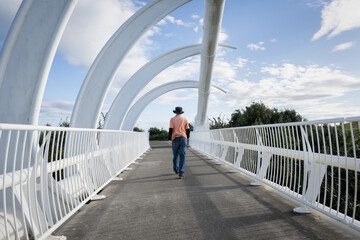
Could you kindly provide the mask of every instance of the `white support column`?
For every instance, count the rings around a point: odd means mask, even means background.
[[[77,98],[72,115],[70,126],[72,127],[95,128],[98,120],[102,105],[109,87],[120,65],[127,54],[132,47],[142,35],[164,17],[177,8],[192,0],[154,0],[138,11],[121,26],[108,41],[98,55],[87,74]]]
[[[201,59],[199,87],[198,106],[197,115],[195,121],[195,129],[202,129],[206,123],[207,117],[207,112],[209,92],[211,82],[213,67],[218,39],[218,35],[220,31],[221,22],[224,8],[225,0],[205,0],[204,21],[204,30],[202,44],[203,48],[201,54]]]
[[[0,61],[0,122],[5,123],[37,125],[44,91],[51,65],[57,48],[65,27],[74,8],[77,0],[57,0],[39,1],[29,0],[22,3],[13,22],[1,52]]]

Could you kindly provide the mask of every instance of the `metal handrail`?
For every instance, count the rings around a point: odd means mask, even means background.
[[[358,192],[358,183],[360,179],[360,117],[352,117],[350,118],[342,118],[291,123],[263,125],[218,129],[203,131],[194,131],[191,135],[190,143],[193,148],[248,175],[257,181],[268,185],[274,188],[305,205],[304,207],[293,209],[298,212],[309,212],[310,208],[315,209],[355,229],[360,231],[360,210],[356,205],[360,203],[357,198]]]
[[[87,202],[91,199],[114,178],[141,155],[149,149],[148,133],[142,133],[125,131],[37,126],[33,126],[10,124],[0,124],[0,225],[5,226],[0,229],[0,235],[8,239],[14,237],[18,239],[22,238],[29,239],[30,235],[37,239],[44,239],[48,236]]]

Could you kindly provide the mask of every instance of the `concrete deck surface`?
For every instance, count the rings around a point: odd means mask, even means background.
[[[229,173],[229,168],[224,165],[216,165],[215,161],[209,159],[190,148],[187,150],[185,174],[185,179],[178,179],[172,170],[172,153],[166,142],[154,142],[151,152],[131,165],[132,171],[126,171],[119,176],[125,180],[112,182],[100,193],[107,196],[105,200],[89,202],[76,214],[54,233],[54,235],[65,235],[69,240],[78,239],[243,239],[353,239],[355,238],[312,214],[301,215],[293,213],[292,209],[297,206],[262,186],[249,186],[251,180],[240,173]]]

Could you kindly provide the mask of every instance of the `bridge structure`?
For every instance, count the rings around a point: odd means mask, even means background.
[[[50,68],[63,31],[77,2],[73,0],[40,1],[28,0],[22,3],[13,22],[1,52],[0,61],[0,235],[0,239],[46,239],[55,238],[52,234],[89,201],[103,199],[104,195],[99,194],[111,181],[120,180],[119,174],[129,169],[130,165],[151,151],[147,133],[131,132],[134,124],[144,108],[154,99],[169,91],[181,88],[198,88],[198,109],[190,144],[193,150],[205,155],[252,179],[252,185],[266,185],[299,204],[293,211],[300,213],[308,213],[315,211],[322,214],[354,236],[359,236],[360,226],[360,211],[358,204],[360,117],[272,125],[256,126],[216,130],[209,130],[206,116],[214,61],[218,44],[218,37],[225,0],[205,0],[204,32],[201,44],[181,47],[159,56],[142,67],[127,81],[113,102],[104,129],[96,129],[96,123],[110,85],[117,71],[131,48],[142,35],[168,14],[191,0],[154,0],[142,8],[126,21],[109,39],[96,58],[87,74],[75,103],[69,128],[47,127],[37,126],[41,103]],[[162,85],[137,98],[144,86],[159,73],[176,62],[197,54],[201,54],[200,77],[199,81],[186,80]]]

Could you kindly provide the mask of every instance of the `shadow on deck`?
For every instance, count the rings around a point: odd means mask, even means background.
[[[186,166],[184,179],[178,179],[172,171],[171,154],[171,148],[167,147],[167,142],[156,142],[151,144],[153,148],[151,152],[131,165],[132,171],[128,171],[121,174],[123,181],[112,181],[101,193],[108,197],[102,201],[93,201],[86,205],[60,228],[54,235],[65,235],[69,240],[76,239],[352,239],[354,238],[314,215],[301,215],[293,213],[294,205],[274,192],[266,190],[263,186],[254,187],[248,184],[252,181],[240,173],[230,173],[227,166],[214,164],[217,163],[205,157],[192,149],[187,150]]]

